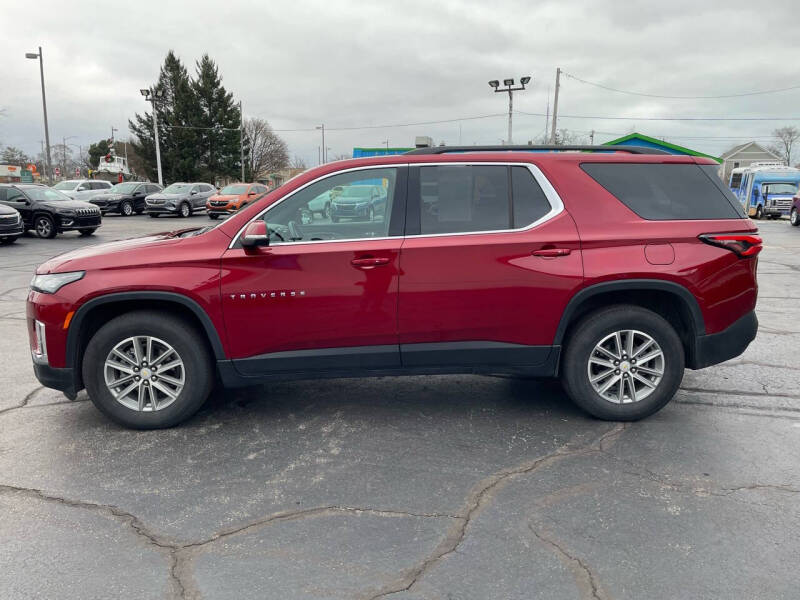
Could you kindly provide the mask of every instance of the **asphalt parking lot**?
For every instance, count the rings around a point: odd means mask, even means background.
[[[204,215],[185,220],[108,216],[92,240],[70,233],[49,241],[28,237],[0,250],[0,560],[0,598],[102,598],[519,599],[797,598],[800,582],[800,392],[797,388],[800,334],[800,231],[783,222],[760,222],[766,248],[760,258],[759,336],[742,357],[707,370],[687,373],[676,399],[655,417],[625,426],[591,419],[570,405],[558,386],[547,382],[468,376],[303,381],[215,394],[200,414],[185,425],[166,431],[138,432],[123,429],[104,419],[82,393],[75,402],[39,386],[31,370],[23,305],[33,268],[49,256],[87,244],[209,221]]]

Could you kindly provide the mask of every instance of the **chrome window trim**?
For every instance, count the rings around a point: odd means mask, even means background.
[[[554,218],[564,210],[564,204],[557,192],[543,172],[534,164],[525,162],[481,161],[452,162],[396,163],[356,167],[338,171],[321,176],[307,183],[288,194],[260,212],[248,221],[239,229],[227,248],[232,250],[239,240],[245,228],[254,220],[259,219],[271,209],[308,187],[322,180],[341,174],[355,171],[407,167],[450,166],[520,166],[528,168],[544,193],[547,200],[551,207],[550,211],[535,221],[525,227],[512,229],[458,232],[431,234],[418,234],[365,238],[364,237],[332,240],[316,240],[285,242],[277,242],[269,246],[281,246],[305,244],[335,243],[361,241],[377,241],[401,238],[415,239],[433,237],[496,234],[524,232]]]

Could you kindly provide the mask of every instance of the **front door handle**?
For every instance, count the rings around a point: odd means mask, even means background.
[[[361,268],[371,268],[379,266],[383,266],[390,263],[390,258],[386,257],[369,257],[365,258],[360,258],[354,259],[350,262],[354,267]]]
[[[567,248],[543,248],[532,252],[532,256],[545,257],[551,257],[549,258],[557,257],[566,256],[571,254],[571,249]]]

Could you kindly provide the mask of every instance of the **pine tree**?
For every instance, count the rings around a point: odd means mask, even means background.
[[[200,171],[204,180],[213,182],[218,178],[238,178],[241,169],[240,154],[240,111],[231,94],[224,88],[216,63],[205,53],[196,64],[197,75],[192,85],[197,104],[197,113],[196,126],[201,127],[197,148]]]
[[[170,49],[160,70],[158,81],[151,89],[163,91],[164,96],[156,101],[156,115],[159,126],[159,138],[163,176],[166,182],[197,180],[199,175],[197,146],[199,136],[198,131],[191,128],[197,115],[197,104],[188,73],[178,57]],[[132,143],[133,148],[142,158],[150,180],[157,180],[155,148],[151,113],[146,112],[142,115],[136,114],[133,121],[129,121],[129,128],[138,140]]]

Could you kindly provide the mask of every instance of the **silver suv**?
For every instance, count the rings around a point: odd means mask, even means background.
[[[102,180],[77,179],[75,180],[66,180],[58,183],[52,187],[73,199],[86,201],[95,196],[106,192],[111,189],[112,183]]]
[[[145,211],[154,218],[161,214],[175,214],[181,217],[189,217],[194,211],[206,211],[206,200],[217,192],[215,187],[206,183],[187,183],[177,182],[172,184],[159,193],[148,195],[145,199]]]

